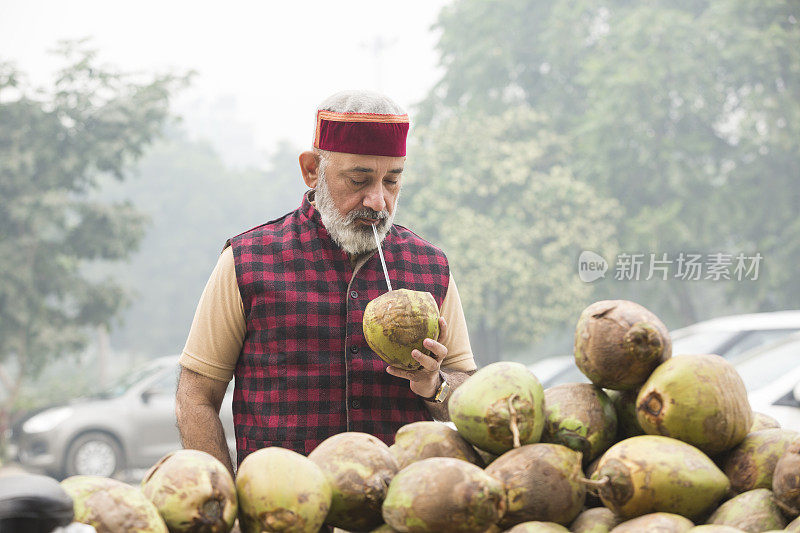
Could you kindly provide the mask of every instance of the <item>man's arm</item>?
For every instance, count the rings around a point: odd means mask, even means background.
[[[476,370],[466,372],[451,370],[441,369],[451,389],[450,395],[446,398],[444,402],[439,403],[426,401],[425,404],[434,419],[441,421],[449,421],[450,419],[448,407],[449,403],[449,399],[452,395],[452,392],[466,380],[470,376],[476,372]]]
[[[222,462],[234,476],[233,467],[222,424],[219,415],[221,406],[227,387],[227,383],[209,378],[181,366],[176,401],[175,413],[183,447],[189,449],[195,449],[207,452]]]

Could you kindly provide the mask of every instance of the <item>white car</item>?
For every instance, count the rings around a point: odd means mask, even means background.
[[[800,332],[800,310],[734,315],[716,318],[675,330],[670,333],[673,344],[672,354],[711,353],[720,355],[734,361],[741,354],[758,347],[773,343],[794,333]]]
[[[795,334],[767,346],[753,350],[741,355],[734,364],[746,385],[751,406],[754,411],[760,412],[775,418],[783,428],[800,432],[800,334]]]

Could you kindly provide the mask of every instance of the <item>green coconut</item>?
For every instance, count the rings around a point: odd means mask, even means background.
[[[397,461],[399,469],[419,460],[434,457],[450,457],[464,460],[482,467],[484,462],[472,446],[451,427],[443,423],[431,421],[421,421],[408,424],[400,428],[396,434],[395,443],[389,448]]]
[[[506,452],[489,465],[485,471],[503,483],[506,492],[507,504],[506,512],[499,525],[505,528],[527,521],[554,522],[567,525],[579,514],[583,506],[585,497],[585,489],[581,467],[581,454],[559,444],[538,443],[525,446]]]
[[[506,502],[502,483],[475,465],[458,459],[448,458],[430,458],[413,463],[399,472],[392,481],[383,505],[383,517],[386,524],[399,531],[414,533],[438,533],[446,531],[457,533],[481,533],[500,520],[505,512]]]
[[[387,445],[377,438],[369,434],[357,432],[345,432],[330,437],[322,442],[307,457],[319,466],[326,477],[332,489],[332,504],[324,523],[347,530],[365,531],[382,524],[381,507],[391,481],[399,469],[396,459]]]
[[[680,355],[671,358],[657,368],[642,387],[637,398],[637,415],[639,423],[647,434],[668,436],[684,441],[711,455],[726,451],[737,445],[744,439],[752,425],[752,413],[744,383],[734,367],[721,356],[706,354],[702,355]]]
[[[569,528],[572,533],[608,533],[623,520],[614,514],[611,510],[604,507],[597,507],[595,508],[587,509],[580,513],[570,525]]]
[[[556,523],[550,522],[531,521],[529,522],[521,523],[506,531],[505,533],[562,533],[566,532],[569,533],[568,529],[561,525]]]
[[[79,476],[71,476],[61,482],[61,486],[74,501],[74,521],[93,526],[98,533],[117,533],[125,531],[135,531],[143,533],[167,533],[168,529],[156,508],[139,489],[117,480],[95,476]]]
[[[669,437],[644,435],[623,440],[611,447],[601,458],[592,479],[605,506],[624,518],[632,518],[654,512],[675,513],[693,520],[712,510],[729,489],[729,481],[722,471],[703,452],[688,444]]]
[[[480,369],[455,390],[449,401],[449,414],[460,435],[474,445],[495,455],[499,455],[515,447],[539,442],[544,424],[544,392],[539,380],[523,364],[512,362],[497,362]]]
[[[231,530],[237,516],[237,502],[235,482],[226,467],[218,460],[209,454],[198,450],[179,450],[166,455],[149,470],[142,481],[141,489],[145,496],[153,502],[167,525],[171,533],[226,533]]]
[[[708,524],[726,525],[738,528],[746,532],[758,533],[773,529],[783,529],[786,525],[786,521],[782,515],[779,508],[774,501],[772,492],[768,489],[756,489],[740,494],[724,503],[706,520]]]
[[[770,416],[759,412],[753,411],[753,422],[749,432],[751,433],[759,430],[766,429],[781,428],[780,424],[777,420]]]
[[[683,533],[688,531],[694,527],[694,523],[686,518],[676,514],[661,512],[657,512],[644,515],[621,523],[612,529],[610,533],[639,533],[643,532],[660,533]]]
[[[584,383],[567,383],[545,389],[545,423],[540,441],[561,444],[582,453],[584,464],[590,463],[615,442],[617,433],[617,414],[609,397],[597,386]]]
[[[777,462],[772,477],[772,489],[778,504],[784,512],[787,517],[792,518],[797,517],[800,513],[800,440],[795,440],[787,449]]]
[[[249,454],[242,462],[235,477],[239,507],[239,524],[243,533],[316,533],[322,526],[331,504],[331,488],[324,474],[316,464],[299,453],[278,447],[268,447]]]
[[[606,393],[611,400],[617,414],[618,425],[617,440],[622,440],[631,437],[645,434],[638,421],[636,410],[636,401],[640,387],[622,391],[607,390]]]
[[[594,384],[604,388],[622,390],[633,388],[643,383],[657,366],[672,355],[671,340],[667,329],[658,317],[641,305],[625,300],[607,300],[596,302],[587,307],[580,315],[575,334],[574,353],[576,365]]]
[[[397,533],[397,530],[394,529],[390,526],[386,524],[383,524],[378,527],[370,531],[372,532],[369,533]]]
[[[363,331],[367,344],[378,356],[390,365],[410,370],[417,370],[422,367],[411,355],[412,350],[416,349],[429,356],[431,352],[423,346],[423,339],[430,338],[436,340],[439,334],[439,310],[431,293],[404,289],[397,289],[385,293],[369,302],[363,316]]]
[[[749,433],[742,442],[730,451],[722,461],[722,469],[731,481],[731,490],[736,494],[759,488],[772,489],[773,475],[777,463],[792,443],[800,434],[793,431],[781,429],[765,429],[753,433]]]

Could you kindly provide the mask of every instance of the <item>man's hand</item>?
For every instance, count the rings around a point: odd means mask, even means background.
[[[431,351],[430,357],[415,348],[412,352],[412,357],[423,366],[420,370],[412,371],[390,366],[386,368],[390,375],[410,380],[410,389],[416,394],[424,398],[430,398],[435,394],[441,384],[439,372],[440,367],[448,352],[447,348],[439,342],[444,336],[447,325],[444,317],[439,317],[439,333],[437,341],[427,337],[423,342],[424,347]]]

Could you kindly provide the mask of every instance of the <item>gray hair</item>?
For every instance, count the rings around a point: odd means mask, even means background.
[[[328,97],[318,106],[318,110],[322,110],[343,113],[405,114],[405,110],[395,102],[388,97],[378,92],[363,90],[350,90],[339,92]]]
[[[330,111],[340,113],[365,113],[388,114],[396,114],[401,115],[407,113],[402,107],[384,94],[372,91],[362,90],[348,90],[336,93],[325,99],[317,108],[317,110]],[[322,154],[324,151],[315,149],[315,152]],[[314,128],[316,128],[316,115],[315,120]]]

